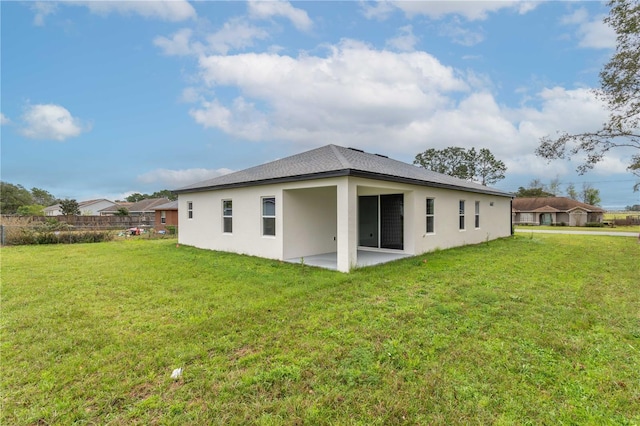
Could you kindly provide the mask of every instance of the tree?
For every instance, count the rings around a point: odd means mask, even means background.
[[[146,194],[134,193],[125,198],[128,203],[129,202],[137,202],[142,200],[148,198],[148,195]]]
[[[39,205],[46,206],[50,206],[56,204],[56,198],[46,190],[35,187],[31,189],[31,193],[34,203]]]
[[[560,194],[560,187],[561,183],[559,178],[557,175],[555,178],[551,179],[551,180],[547,187],[547,191],[555,196],[559,196],[557,195]]]
[[[582,190],[582,200],[584,203],[597,206],[600,205],[601,201],[600,195],[600,191],[589,184],[584,183]]]
[[[21,185],[16,185],[5,182],[0,182],[0,212],[3,214],[15,214],[20,207],[34,204],[31,193]]]
[[[529,185],[527,188],[519,187],[516,193],[516,197],[552,197],[556,195],[548,191],[547,185],[545,185],[540,179],[536,178],[529,183]]]
[[[44,216],[44,210],[45,206],[36,204],[32,205],[22,206],[17,209],[16,214],[17,214],[21,216]]]
[[[60,208],[63,215],[69,216],[74,215],[80,215],[80,211],[78,202],[74,199],[64,199],[66,200],[61,200],[60,204]]]
[[[483,148],[478,152],[473,148],[468,151],[460,147],[449,147],[442,150],[431,148],[415,156],[414,164],[433,171],[462,179],[475,181],[485,185],[491,185],[504,178],[504,174],[506,167],[502,161],[496,159],[492,153],[487,149]]]
[[[129,210],[125,207],[121,207],[113,214],[116,216],[128,216],[129,214]]]
[[[177,195],[172,192],[172,191],[166,189],[162,189],[164,190],[153,192],[155,193],[151,194],[149,198],[166,198],[172,201],[178,200],[177,199]]]
[[[640,2],[636,0],[610,0],[610,15],[603,20],[613,28],[617,36],[616,51],[600,73],[600,89],[595,90],[596,96],[605,102],[610,113],[608,119],[598,131],[573,134],[562,132],[555,138],[546,136],[541,139],[535,154],[549,160],[572,157],[583,153],[587,158],[578,166],[577,171],[582,175],[599,163],[610,150],[630,148],[635,153],[630,156],[628,170],[636,176],[640,177]],[[639,191],[640,181],[634,185],[634,191]]]
[[[579,195],[576,189],[574,184],[569,184],[567,187],[566,192],[567,196],[572,199],[577,200],[579,197]]]

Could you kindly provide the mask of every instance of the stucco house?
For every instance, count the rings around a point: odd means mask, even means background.
[[[80,214],[87,216],[98,215],[101,210],[115,206],[117,206],[117,204],[111,201],[104,199],[97,199],[93,200],[82,201],[78,203]],[[59,216],[63,214],[61,208],[60,203],[55,205],[44,208],[45,216]]]
[[[179,243],[201,248],[239,253],[330,268],[346,272],[357,266],[372,264],[412,255],[509,236],[511,232],[511,194],[475,183],[447,176],[379,155],[333,145],[326,146],[178,189]]]
[[[573,199],[565,197],[518,197],[513,200],[512,208],[513,224],[532,225],[549,225],[564,224],[570,226],[584,226],[588,223],[601,223],[603,220],[604,210],[599,207],[583,203]]]

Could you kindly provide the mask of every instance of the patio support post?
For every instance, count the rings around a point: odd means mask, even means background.
[[[347,176],[338,184],[337,191],[337,269],[342,272],[349,272],[357,263],[357,187]]]

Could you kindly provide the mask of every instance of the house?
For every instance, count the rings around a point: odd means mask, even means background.
[[[117,206],[117,204],[111,201],[104,199],[97,199],[93,200],[83,201],[78,203],[81,216],[89,216],[98,215],[101,210]],[[55,205],[44,208],[45,216],[58,216],[63,215],[60,203]]]
[[[162,231],[166,230],[166,226],[178,226],[178,201],[176,200],[155,207],[155,229],[158,231]]]
[[[513,224],[540,225],[549,225],[564,224],[570,226],[584,226],[588,223],[601,223],[603,219],[604,210],[596,206],[587,204],[565,197],[518,197],[513,200],[512,206]]]
[[[120,208],[125,207],[127,210],[129,216],[146,216],[150,218],[155,217],[155,207],[171,202],[168,198],[154,198],[152,199],[145,199],[132,203],[120,203],[100,211],[100,215],[113,215],[117,213]]]
[[[246,254],[332,268],[346,273],[355,267],[467,244],[472,244],[511,235],[511,194],[478,184],[437,173],[379,155],[333,145],[323,147],[178,189],[179,243],[201,248]]]

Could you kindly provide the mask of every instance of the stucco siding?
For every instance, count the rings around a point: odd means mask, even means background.
[[[361,178],[344,176],[313,180],[211,191],[179,194],[179,242],[201,248],[246,254],[280,260],[333,252],[337,252],[338,270],[348,272],[356,263],[358,244],[358,196],[403,194],[403,251],[407,254],[416,254],[468,244],[474,244],[497,238],[509,236],[511,232],[511,206],[509,197]],[[262,236],[262,197],[276,197],[276,236]],[[232,200],[233,232],[223,233],[222,200]],[[426,233],[426,198],[435,199],[434,233]],[[465,200],[465,230],[459,230],[459,200]],[[480,202],[480,227],[475,226],[475,202]],[[188,202],[193,203],[193,217],[189,218]]]
[[[282,253],[282,190],[274,185],[215,191],[184,194],[179,194],[179,243],[207,249],[233,252],[252,255],[274,259],[281,259]],[[262,236],[262,197],[274,197],[276,204],[276,236]],[[223,232],[222,200],[232,200],[232,233]],[[193,217],[189,218],[188,202],[191,202],[193,207],[192,213]]]
[[[284,231],[283,258],[302,257],[317,254],[335,252],[337,248],[337,186],[315,188],[291,189],[283,191],[283,221]]]

